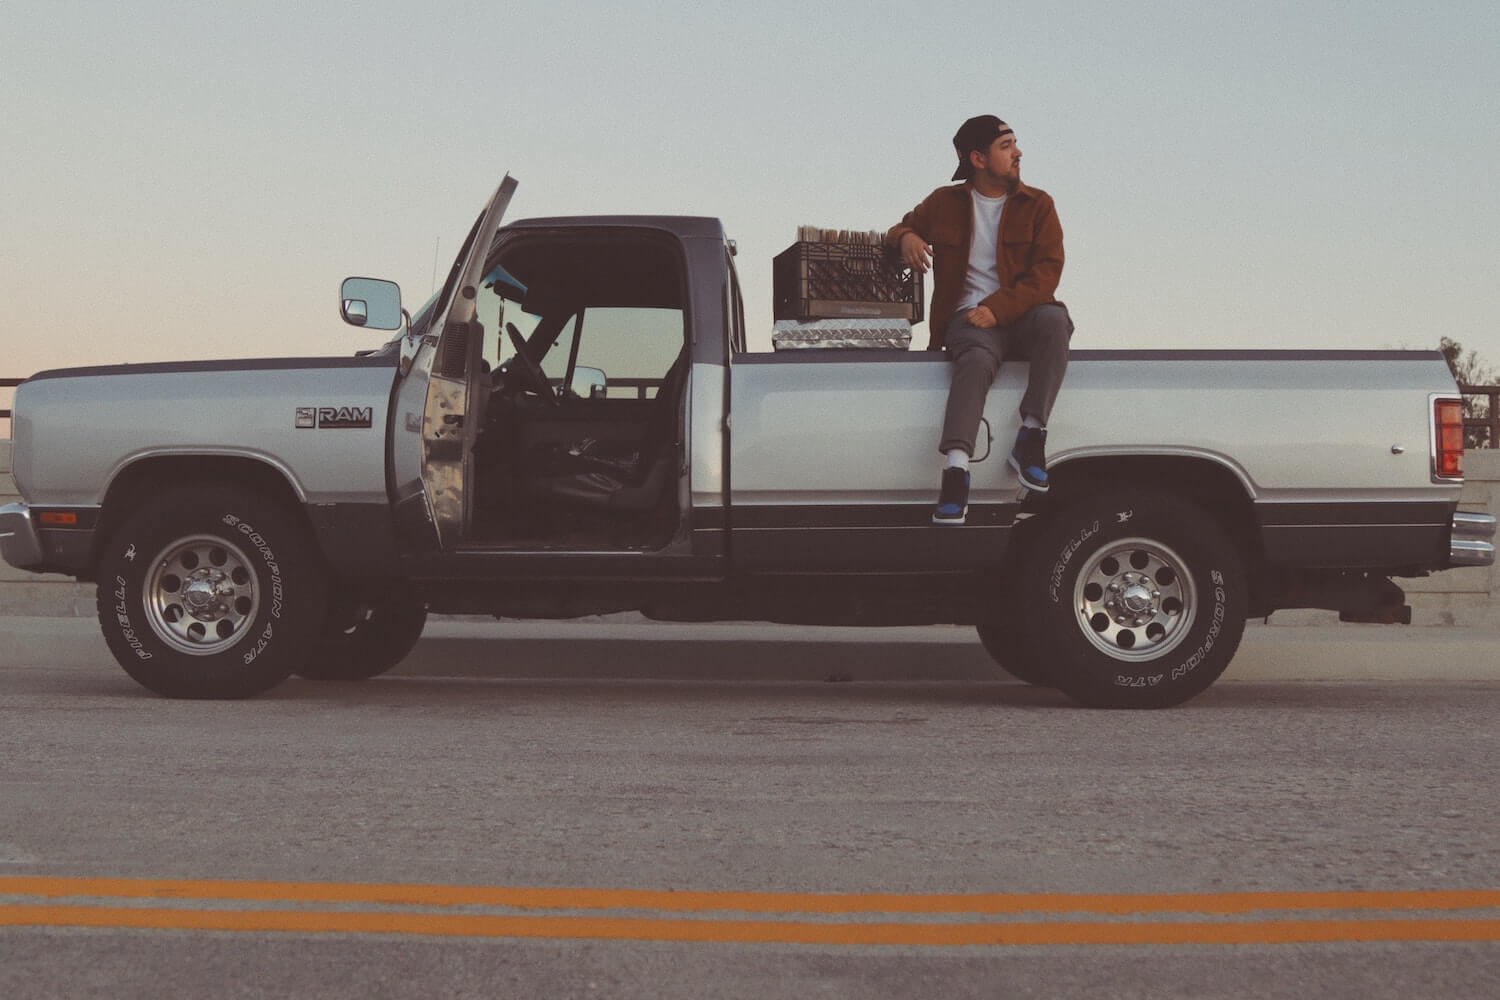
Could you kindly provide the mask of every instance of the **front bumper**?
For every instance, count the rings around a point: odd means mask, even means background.
[[[16,568],[26,570],[37,570],[44,562],[44,551],[40,536],[26,504],[12,503],[0,507],[0,557]]]
[[[1495,552],[1493,540],[1496,530],[1496,518],[1489,514],[1464,512],[1457,512],[1453,514],[1450,550],[1450,566],[1488,566],[1494,564]]]

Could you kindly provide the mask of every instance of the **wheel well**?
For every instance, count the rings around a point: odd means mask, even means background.
[[[1250,583],[1252,616],[1257,607],[1266,577],[1264,547],[1251,499],[1240,479],[1229,468],[1203,457],[1139,456],[1103,456],[1065,461],[1049,468],[1050,490],[1037,510],[1121,485],[1159,490],[1191,500],[1225,529],[1241,554]]]
[[[132,464],[120,472],[110,484],[103,500],[94,543],[95,557],[103,541],[147,499],[165,489],[195,485],[224,485],[259,492],[285,505],[306,523],[306,512],[295,491],[282,473],[264,462],[251,458],[228,456],[173,455],[146,458]]]

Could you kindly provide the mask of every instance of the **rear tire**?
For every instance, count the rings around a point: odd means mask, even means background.
[[[986,651],[1003,672],[1028,685],[1049,688],[1056,687],[1052,665],[1036,643],[1028,622],[1034,613],[1028,595],[1034,599],[1035,593],[1018,585],[1015,567],[1023,566],[1035,548],[1036,525],[1033,518],[1014,525],[1007,553],[1007,569],[995,582],[994,598],[988,609],[990,619],[975,626]]]
[[[330,609],[329,619],[312,647],[313,653],[295,672],[305,679],[324,681],[363,681],[387,672],[401,662],[410,652],[421,636],[427,617],[426,604],[412,600],[393,600],[382,604]]]
[[[324,571],[304,524],[285,505],[260,494],[222,484],[171,489],[128,516],[103,546],[98,572],[97,613],[106,643],[127,674],[154,693],[175,698],[226,699],[251,697],[277,685],[300,665],[323,618]]]
[[[1044,659],[1033,652],[1028,636],[1016,622],[1003,623],[987,623],[976,626],[979,638],[986,651],[1003,672],[1028,685],[1049,688],[1056,686],[1049,666]]]
[[[1248,605],[1248,586],[1238,551],[1224,528],[1197,506],[1174,495],[1143,489],[1123,488],[1084,498],[1045,518],[1022,569],[1023,591],[1031,596],[1026,624],[1036,648],[1051,664],[1054,684],[1081,705],[1111,708],[1162,708],[1183,703],[1209,687],[1227,667],[1242,637]]]

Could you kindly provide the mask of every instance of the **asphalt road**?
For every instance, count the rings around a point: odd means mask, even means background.
[[[1492,996],[1500,989],[1500,801],[1493,775],[1500,696],[1496,635],[1455,630],[1253,629],[1227,678],[1189,705],[1162,713],[1079,711],[1054,693],[994,679],[978,646],[961,630],[824,631],[748,626],[437,624],[397,673],[359,686],[292,681],[261,699],[238,703],[171,702],[148,696],[113,666],[88,623],[7,619],[0,634],[0,996],[966,997],[971,996]]]

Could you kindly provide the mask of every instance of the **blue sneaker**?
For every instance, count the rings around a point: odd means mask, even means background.
[[[939,500],[932,518],[933,523],[939,525],[963,525],[966,519],[970,474],[967,469],[957,468],[946,468],[942,475]]]
[[[1021,427],[1012,450],[1007,462],[1018,474],[1023,484],[1030,490],[1037,493],[1046,493],[1049,487],[1045,455],[1046,430],[1038,428]]]

